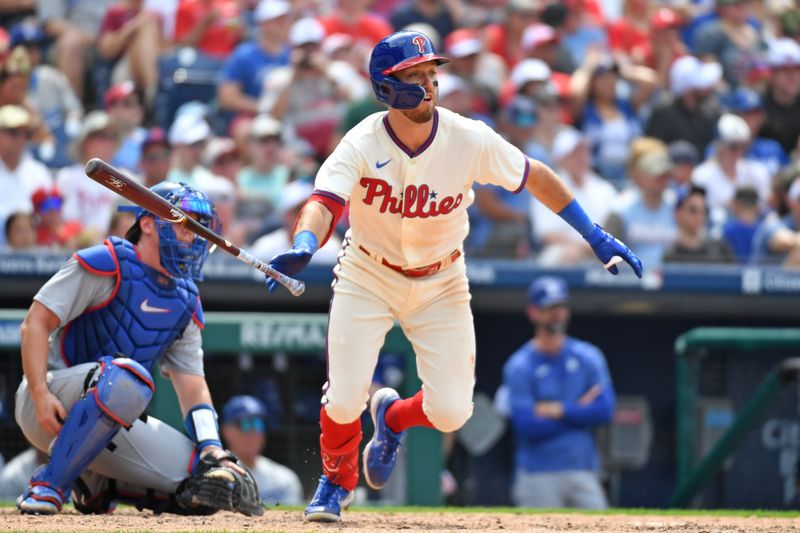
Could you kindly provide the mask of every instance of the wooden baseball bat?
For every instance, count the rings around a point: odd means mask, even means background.
[[[304,282],[290,277],[276,270],[258,259],[247,251],[236,246],[189,216],[181,209],[139,183],[130,176],[99,158],[93,158],[86,163],[85,172],[90,178],[139,206],[163,219],[183,226],[193,233],[203,238],[226,251],[243,262],[266,274],[288,289],[293,296],[299,296],[304,292],[305,286]]]

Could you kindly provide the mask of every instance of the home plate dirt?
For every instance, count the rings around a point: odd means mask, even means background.
[[[188,517],[142,513],[132,509],[122,509],[105,516],[83,516],[70,509],[56,516],[36,516],[20,515],[12,508],[2,508],[0,512],[0,531],[43,532],[150,532],[196,531],[201,532],[278,532],[283,531],[404,532],[505,532],[514,531],[536,533],[577,532],[602,532],[615,533],[638,532],[745,533],[800,533],[800,518],[768,518],[711,516],[681,517],[636,515],[528,514],[447,511],[413,512],[350,511],[345,514],[345,519],[337,524],[320,524],[305,522],[300,510],[268,510],[263,517],[251,518],[224,512],[208,517]]]

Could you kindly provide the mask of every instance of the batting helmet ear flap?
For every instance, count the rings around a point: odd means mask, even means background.
[[[377,99],[393,108],[402,109],[412,109],[417,107],[426,96],[425,89],[416,84],[403,83],[391,76],[394,72],[433,60],[438,65],[449,62],[448,58],[437,55],[430,38],[421,32],[411,31],[400,31],[383,38],[373,49],[369,64],[369,71],[374,93]]]
[[[414,109],[422,102],[426,95],[425,89],[418,85],[402,83],[390,76],[385,76],[381,82],[377,82],[373,81],[373,88],[378,99],[393,108],[400,109]],[[380,92],[381,96],[377,96]]]

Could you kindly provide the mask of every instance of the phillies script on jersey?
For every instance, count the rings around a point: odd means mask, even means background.
[[[464,196],[460,193],[455,197],[447,196],[436,202],[437,193],[431,190],[427,184],[406,186],[404,192],[398,196],[394,196],[394,188],[384,180],[376,178],[362,177],[360,181],[361,185],[366,188],[366,192],[363,203],[367,205],[372,205],[376,199],[380,202],[379,210],[382,214],[387,211],[394,214],[401,214],[406,218],[425,218],[447,214],[459,206]],[[431,200],[426,211],[426,204]]]

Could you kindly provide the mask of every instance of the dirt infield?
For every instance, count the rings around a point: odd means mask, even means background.
[[[314,524],[303,521],[301,510],[270,510],[260,518],[249,518],[229,513],[219,513],[210,517],[183,517],[171,515],[154,516],[150,513],[140,513],[131,509],[124,509],[107,516],[82,516],[69,509],[58,516],[41,517],[21,515],[11,508],[0,509],[0,531],[47,532],[111,532],[174,532],[181,531],[204,532],[238,531],[248,533],[290,531],[333,532],[469,532],[507,532],[514,531],[536,533],[577,532],[607,532],[611,533],[644,532],[744,533],[785,533],[800,532],[800,518],[765,518],[741,516],[671,516],[564,514],[518,514],[506,512],[460,512],[456,510],[415,512],[351,511],[346,513],[344,521],[338,524]]]

